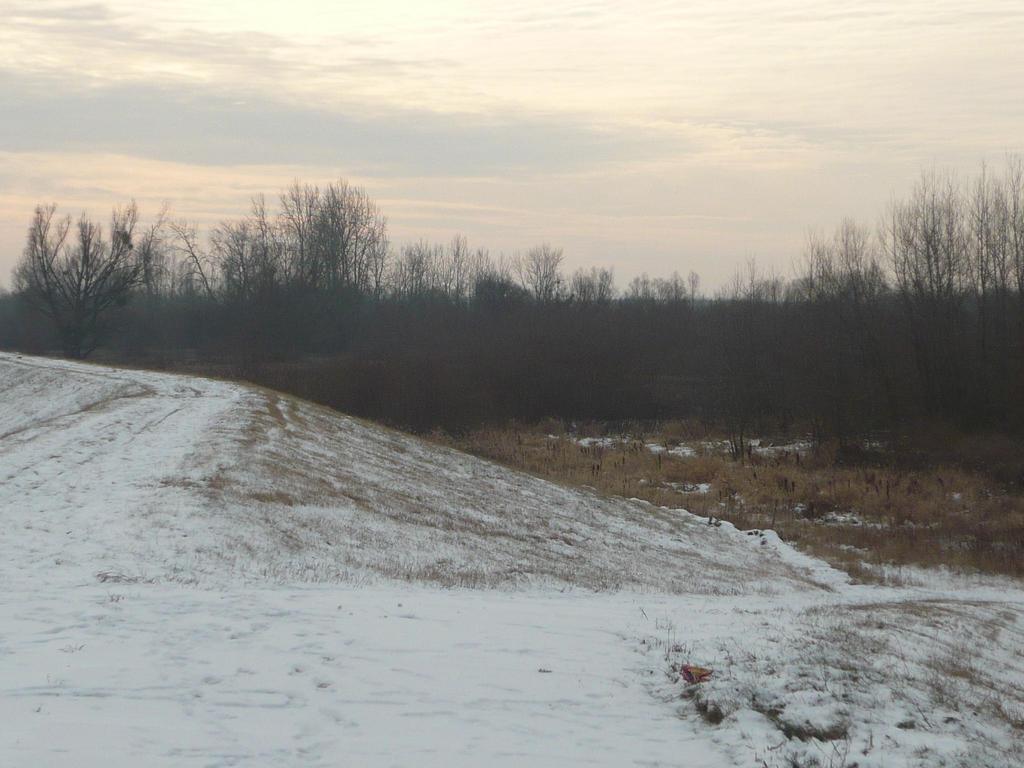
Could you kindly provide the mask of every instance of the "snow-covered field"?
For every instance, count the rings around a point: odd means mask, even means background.
[[[576,765],[775,766],[1024,765],[1024,593],[1013,583],[920,574],[920,588],[850,586],[841,574],[788,548],[770,532],[745,533],[691,515],[568,489],[276,394],[222,382],[0,354],[0,766]],[[674,670],[687,661],[714,668],[712,681],[689,688]]]

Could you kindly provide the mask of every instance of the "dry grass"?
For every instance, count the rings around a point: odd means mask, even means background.
[[[516,427],[478,431],[458,438],[436,437],[463,450],[567,485],[591,487],[604,494],[640,498],[661,506],[683,507],[699,515],[720,517],[744,529],[772,528],[786,539],[865,580],[900,582],[899,569],[880,570],[875,566],[946,566],[960,570],[1024,576],[1024,495],[981,470],[943,465],[908,469],[875,454],[857,465],[839,464],[834,445],[801,452],[782,448],[765,455],[754,453],[744,463],[733,461],[711,440],[684,425],[609,446],[578,444],[572,436],[552,434],[552,424],[527,429]],[[645,445],[655,441],[670,447],[683,442],[696,450],[692,458],[652,452]],[[698,484],[710,484],[708,493],[696,492]],[[592,424],[583,430],[593,435],[600,431]]]

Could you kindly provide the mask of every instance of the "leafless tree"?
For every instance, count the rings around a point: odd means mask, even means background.
[[[102,226],[83,215],[73,227],[70,217],[57,218],[56,205],[37,207],[28,231],[26,248],[15,273],[15,287],[54,323],[60,337],[64,352],[68,357],[81,358],[92,352],[103,337],[111,309],[126,304],[131,290],[143,282],[147,260],[156,250],[160,235],[160,221],[150,228],[136,241],[137,207],[133,203],[112,213],[109,241],[104,238]]]
[[[341,180],[322,189],[296,182],[280,196],[281,209],[279,222],[286,258],[284,274],[289,281],[308,288],[325,290],[354,289],[361,292],[379,294],[383,288],[388,248],[386,219],[365,190]]]
[[[223,289],[229,298],[248,301],[267,294],[280,285],[283,265],[283,245],[269,219],[262,199],[258,198],[253,201],[251,216],[235,222],[223,222],[214,229],[210,236],[212,254],[220,267]]]
[[[671,303],[683,303],[687,298],[688,294],[688,290],[678,271],[674,271],[667,279],[659,279],[655,280],[655,294],[660,301]]]
[[[174,238],[175,246],[183,257],[179,265],[180,279],[186,288],[186,292],[191,293],[192,286],[197,282],[201,284],[205,296],[209,299],[215,299],[214,283],[216,268],[209,253],[204,250],[201,245],[197,225],[182,221],[171,221],[168,226]]]
[[[469,248],[467,239],[462,235],[456,235],[448,247],[440,252],[437,264],[438,276],[438,287],[447,297],[456,302],[462,302],[468,297],[471,287],[474,268],[473,255]]]
[[[424,240],[402,247],[399,257],[392,266],[391,289],[396,296],[404,298],[421,298],[435,292],[442,292],[441,280],[442,266],[445,256],[443,246],[432,245]]]
[[[166,233],[169,209],[168,203],[164,203],[155,220],[137,246],[136,254],[141,266],[141,284],[147,300],[151,302],[158,297],[169,293],[174,276],[173,253],[167,246]]]
[[[897,286],[907,301],[956,305],[962,300],[967,270],[966,255],[967,237],[961,191],[953,177],[925,173],[907,202],[893,202],[886,217],[881,236],[891,259]]]
[[[612,270],[594,267],[587,271],[578,269],[571,278],[569,289],[569,297],[573,302],[581,304],[607,304],[615,298],[614,276]]]
[[[1020,324],[1020,335],[1024,340],[1024,159],[1018,156],[1009,158],[1005,185],[1006,205],[1006,217],[1009,263],[1018,300]]]
[[[562,298],[565,290],[564,279],[561,273],[561,265],[564,257],[562,249],[543,244],[530,249],[527,253],[516,258],[514,264],[516,274],[522,286],[532,294],[536,300],[542,303],[551,303]]]
[[[690,270],[687,280],[689,289],[689,297],[691,305],[694,305],[700,292],[700,285],[701,281],[700,276],[697,272]]]
[[[626,289],[626,297],[632,301],[653,301],[655,297],[654,287],[651,279],[646,273],[633,277]]]
[[[960,338],[957,330],[961,323],[969,277],[969,231],[962,189],[953,176],[934,173],[924,174],[908,200],[891,204],[881,227],[880,238],[891,262],[897,292],[905,308],[923,395],[928,408],[959,409],[964,390],[962,383],[966,373],[960,352],[951,342]]]

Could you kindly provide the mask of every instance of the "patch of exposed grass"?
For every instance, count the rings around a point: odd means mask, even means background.
[[[565,484],[592,488],[606,495],[640,498],[659,506],[682,507],[696,514],[726,519],[743,529],[770,528],[789,541],[864,580],[902,584],[900,570],[882,566],[943,567],[1024,577],[1024,493],[982,470],[944,464],[905,466],[889,455],[863,450],[856,463],[849,463],[849,450],[840,463],[837,445],[794,448],[779,446],[753,451],[741,462],[733,460],[722,448],[722,443],[681,423],[656,434],[580,443],[580,435],[559,434],[548,423],[534,428],[513,427],[472,432],[457,438],[434,436],[460,449]],[[585,425],[589,437],[599,436],[596,425]],[[683,444],[689,451],[669,451]]]

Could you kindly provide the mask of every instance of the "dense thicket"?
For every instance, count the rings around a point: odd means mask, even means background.
[[[635,279],[618,292],[610,271],[595,269],[565,275],[560,250],[544,245],[507,260],[470,247],[462,236],[445,245],[417,243],[392,251],[384,217],[365,192],[342,183],[320,189],[296,184],[281,195],[275,212],[257,198],[248,217],[218,225],[205,239],[188,223],[170,222],[134,236],[135,208],[116,214],[109,241],[92,221],[56,222],[51,208],[38,209],[11,295],[0,296],[0,346],[80,355],[99,343],[105,355],[247,377],[352,412],[415,428],[465,428],[488,422],[544,418],[619,420],[697,416],[726,425],[739,442],[750,429],[794,425],[843,440],[866,432],[942,422],[962,428],[1024,431],[1024,171],[1016,160],[998,177],[985,170],[967,184],[939,174],[925,174],[908,198],[889,205],[876,232],[847,220],[829,237],[812,237],[791,280],[761,273],[752,262],[713,297],[700,294],[699,278]],[[100,313],[84,311],[72,278],[109,264],[118,253],[117,295],[86,295]],[[94,321],[86,328],[74,326],[81,315]]]

